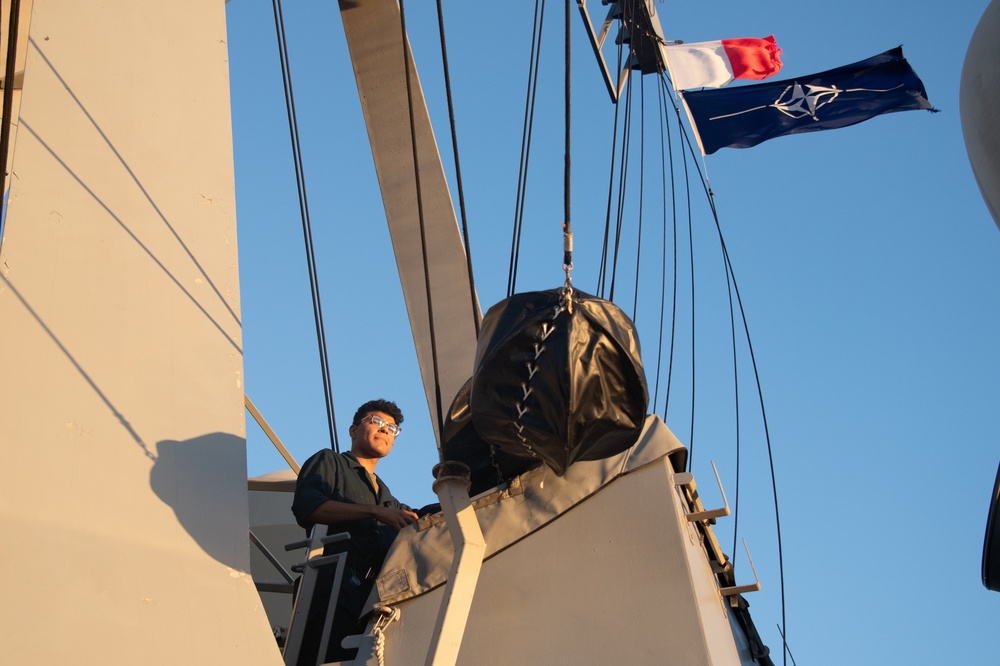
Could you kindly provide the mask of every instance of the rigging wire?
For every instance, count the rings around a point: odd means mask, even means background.
[[[691,391],[692,400],[688,468],[692,466],[696,412],[695,408],[696,378],[694,371],[696,351],[695,300],[696,289],[695,276],[694,230],[691,186],[691,177],[696,174],[700,179],[712,216],[721,249],[729,299],[730,329],[734,375],[736,408],[736,473],[740,473],[741,441],[741,416],[739,408],[740,395],[739,391],[738,352],[736,341],[736,314],[738,310],[749,354],[762,419],[770,472],[775,521],[780,585],[781,623],[782,639],[787,659],[787,642],[783,636],[787,619],[786,614],[783,549],[774,459],[760,377],[750,336],[749,325],[731,260],[721,227],[714,197],[690,136],[683,124],[678,104],[674,102],[673,107],[679,134],[681,138],[688,223],[688,247],[691,287],[691,356],[692,360]],[[676,332],[677,282],[677,251],[676,196],[674,196],[674,295],[672,329]],[[667,398],[664,408],[664,420],[668,409],[673,359],[674,337],[672,332],[670,360],[668,367]],[[627,95],[623,137],[628,136],[632,115]],[[674,194],[672,134],[668,132],[667,139],[670,150],[671,189]],[[668,89],[665,77],[661,74],[662,81],[660,103],[662,108]],[[619,212],[624,194],[624,178],[619,178]],[[627,171],[627,152],[623,150],[621,172]],[[606,222],[605,249],[607,253],[607,239],[610,223],[610,214]],[[738,515],[739,491],[739,480],[737,479],[736,509]],[[613,297],[615,271],[613,269],[611,293]],[[739,524],[737,515],[734,525],[734,537]],[[610,212],[611,192],[609,188],[608,212]],[[616,232],[616,246],[620,231],[620,227]],[[606,253],[601,259],[605,264]],[[614,165],[612,159],[612,183]],[[617,223],[621,224],[621,212]],[[661,297],[661,319],[663,314]],[[617,121],[615,127],[617,138]]]
[[[536,0],[528,72],[520,158],[510,259],[507,290],[507,298],[514,294],[516,287],[517,269],[526,195],[529,160],[533,130],[534,111],[537,94],[537,86],[540,67],[541,41],[544,23],[545,0]]]
[[[734,417],[735,429],[735,475],[733,543],[732,553],[737,553],[737,536],[739,528],[739,517],[741,445],[740,382],[736,330],[736,320],[734,308],[733,289],[733,277],[730,265],[726,260],[724,266],[727,288],[729,310],[730,336],[732,348],[734,402],[735,413]]]
[[[710,209],[718,237],[732,292],[735,296],[751,364],[761,416],[770,474],[775,519],[779,577],[783,652],[787,660],[788,649],[785,637],[786,620],[785,580],[784,576],[782,536],[773,450],[767,418],[767,414],[760,377],[749,329],[749,325],[731,260],[721,227],[714,193],[708,184],[708,180],[697,158],[697,152],[688,132],[682,131],[681,135],[686,144],[687,152],[692,158]],[[680,107],[674,103],[674,111],[680,124]]]
[[[412,158],[420,233],[422,259],[424,268],[425,288],[427,302],[428,322],[434,382],[434,392],[438,437],[437,446],[440,461],[445,462],[441,439],[444,432],[444,418],[438,361],[437,339],[435,331],[432,292],[430,281],[424,210],[423,204],[413,104],[410,55],[407,36],[404,4],[403,0],[399,0],[401,39],[407,98],[407,107],[409,118]]]
[[[623,125],[616,213],[614,241],[611,261],[610,280],[610,285],[608,293],[608,300],[614,301],[615,288],[624,214],[624,204],[626,196],[626,185],[628,177],[629,152],[629,145],[631,141],[632,109],[632,85],[628,85],[625,98],[625,111],[623,117]]]
[[[563,267],[566,273],[566,297],[569,302],[569,311],[572,312],[572,301],[570,300],[572,292],[570,274],[573,266],[572,255],[571,204],[570,200],[571,166],[571,32],[571,15],[570,0],[565,0],[564,5],[565,49],[565,86],[564,95],[565,109],[564,113],[565,121],[564,185],[564,220],[563,224],[564,250]]]
[[[667,238],[667,203],[666,199],[667,183],[667,173],[664,140],[664,128],[667,122],[658,122],[660,158],[661,169],[662,215],[661,249],[662,257],[660,264],[660,313],[658,325],[656,355],[656,371],[654,375],[654,387],[651,412],[655,414],[658,402],[659,384],[662,367],[664,329],[665,317]],[[660,79],[657,77],[657,88],[658,118],[666,118],[663,102]],[[673,164],[670,162],[671,184],[672,188]]]
[[[776,479],[772,446],[758,368],[749,332],[749,327],[738,286],[732,266],[728,250],[725,244],[714,201],[714,195],[711,195],[710,204],[725,262],[728,268],[742,321],[744,333],[752,365],[754,378],[760,407],[765,440],[767,449],[775,517],[777,546],[779,565],[780,590],[782,619],[782,627],[786,628],[785,590],[782,541]]]
[[[616,160],[615,156],[618,143],[619,111],[621,107],[616,101],[614,105],[614,112],[610,159],[607,203],[605,217],[605,224],[601,255],[599,263],[600,268],[596,290],[596,295],[603,298],[605,294],[606,276],[606,270],[610,232],[611,212],[613,197]],[[620,69],[622,48],[619,44],[618,51],[618,69]]]
[[[632,316],[633,322],[637,321],[639,286],[643,224],[644,199],[641,195],[645,182],[645,79],[640,77],[640,133],[639,146],[640,150],[639,163],[639,190],[640,194],[638,203],[636,251],[635,260],[635,282],[633,298],[633,311]]]
[[[602,251],[599,266],[599,273],[596,294],[603,299],[608,285],[607,273],[608,251],[611,227],[611,210],[614,199],[615,168],[616,164],[615,157],[618,145],[619,112],[622,107],[620,95],[615,99],[614,106],[613,129],[610,156],[608,190]],[[616,71],[622,72],[625,52],[624,40],[616,40],[617,45],[616,54]],[[629,124],[627,118],[623,116],[622,123],[622,143],[627,144],[627,137],[625,130]],[[621,184],[619,184],[619,192],[621,189]]]
[[[791,653],[790,647],[785,639],[783,628],[779,624],[777,628],[781,636],[784,646],[787,657],[791,658],[793,666],[797,666],[794,657]]]
[[[545,0],[540,3],[536,0],[535,13],[529,62],[528,87],[526,93],[525,113],[522,132],[522,145],[520,157],[517,192],[515,202],[515,220],[509,268],[509,277],[507,294],[509,298],[516,290],[516,282],[519,259],[519,252],[524,219],[524,214],[533,128],[534,116],[540,70],[541,50],[545,10]]]
[[[667,419],[676,340],[677,320],[678,251],[677,236],[676,177],[674,167],[673,144],[669,123],[663,122],[660,126],[661,164],[664,159],[663,128],[666,127],[667,155],[669,162],[672,227],[673,232],[672,253],[672,266],[673,270],[672,293],[671,330],[663,418],[665,423]],[[654,394],[654,414],[660,378],[663,331],[665,288],[666,272],[664,267],[661,271],[661,304],[657,368],[656,387]],[[668,86],[662,78],[658,78],[658,94],[659,116],[666,120],[666,101]],[[666,258],[666,206],[664,202],[664,228],[663,232],[664,256]],[[663,184],[663,196],[666,197],[666,169],[661,169]],[[681,125],[678,131],[684,130]]]
[[[480,333],[481,317],[476,291],[473,271],[463,184],[459,155],[456,124],[445,35],[442,0],[437,0],[437,10],[445,88],[448,108],[457,186],[461,219],[461,226],[469,279],[469,287],[473,316],[473,322],[477,339]]]
[[[329,431],[333,450],[339,452],[333,396],[318,277],[304,174],[304,169],[298,130],[286,36],[281,0],[272,0],[287,114],[289,121],[289,127],[303,232],[317,338]]]
[[[696,393],[696,313],[695,296],[696,292],[693,220],[689,167],[687,154],[682,151],[686,202],[687,210],[689,262],[690,278],[690,301],[691,369],[691,386],[690,390],[691,402],[689,439],[688,444],[689,453],[687,461],[687,470],[691,471],[693,464],[695,439]]]

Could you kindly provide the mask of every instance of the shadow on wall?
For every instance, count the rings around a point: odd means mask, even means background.
[[[158,441],[156,461],[150,472],[150,485],[158,497],[172,508],[180,524],[205,552],[218,561],[232,568],[249,572],[248,527],[248,509],[245,438],[226,433],[211,433],[183,441],[165,440]]]

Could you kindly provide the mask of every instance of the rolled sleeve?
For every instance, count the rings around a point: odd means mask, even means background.
[[[339,484],[340,471],[335,463],[335,457],[332,451],[323,450],[315,454],[304,463],[299,474],[293,499],[292,510],[298,524],[308,530],[315,524],[308,520],[309,516],[320,506],[327,501],[341,499],[335,489]]]

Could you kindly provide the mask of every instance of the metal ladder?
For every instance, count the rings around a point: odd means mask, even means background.
[[[302,548],[308,548],[306,559],[303,563],[291,567],[293,571],[302,574],[297,595],[294,602],[283,652],[285,666],[293,666],[297,664],[308,617],[316,587],[317,579],[320,567],[336,564],[336,568],[332,589],[325,618],[322,636],[316,658],[316,666],[324,663],[330,639],[333,615],[335,611],[347,558],[346,552],[323,556],[325,545],[349,539],[351,535],[345,532],[328,535],[328,526],[318,524],[313,527],[309,539],[291,543],[285,546],[286,551]]]

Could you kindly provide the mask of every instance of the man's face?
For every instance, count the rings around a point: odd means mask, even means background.
[[[352,444],[351,450],[360,458],[383,458],[390,452],[395,441],[395,437],[389,432],[388,424],[395,424],[394,419],[386,413],[375,411],[366,414],[358,424],[351,426],[350,432]],[[372,416],[381,418],[387,425],[381,427],[372,422]]]

